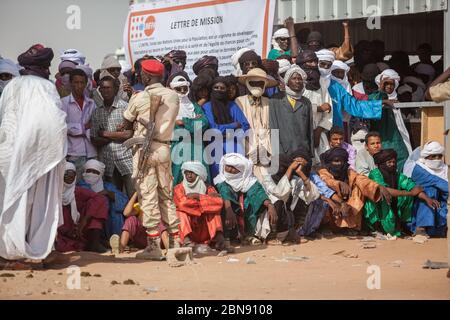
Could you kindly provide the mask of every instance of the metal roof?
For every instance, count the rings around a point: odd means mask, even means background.
[[[448,5],[448,0],[277,0],[275,16],[275,24],[282,24],[287,17],[293,16],[295,23],[314,22],[349,19],[355,19],[366,18],[377,15],[382,16],[409,14],[447,10]]]

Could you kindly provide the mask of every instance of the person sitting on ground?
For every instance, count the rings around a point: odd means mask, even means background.
[[[366,199],[370,199],[377,204],[381,199],[385,199],[390,203],[391,196],[387,189],[363,175],[358,174],[353,170],[349,168],[347,151],[343,148],[337,147],[329,150],[321,155],[322,166],[318,171],[320,178],[332,189],[337,193],[333,199],[334,205],[330,206],[327,215],[324,219],[323,224],[328,224],[331,229],[347,228],[346,230],[349,235],[354,235],[361,231],[363,211]]]
[[[242,155],[235,153],[230,153],[223,156],[220,162],[219,174],[214,180],[216,187],[224,201],[224,208],[222,212],[222,220],[224,228],[225,246],[230,247],[229,242],[231,237],[238,230],[240,239],[251,245],[258,245],[262,243],[260,239],[266,239],[271,230],[271,226],[277,225],[277,214],[274,206],[267,195],[262,186],[252,174],[253,163]]]
[[[113,184],[102,180],[105,170],[105,164],[94,159],[92,159],[87,161],[84,167],[84,172],[78,186],[88,189],[104,196],[108,199],[109,207],[109,214],[105,226],[105,230],[106,238],[109,239],[114,234],[120,235],[124,221],[123,211],[128,201],[128,197]]]
[[[399,236],[410,233],[406,224],[411,224],[412,210],[415,196],[426,202],[432,208],[438,208],[438,202],[429,198],[423,191],[422,187],[416,186],[413,180],[409,178],[402,173],[397,171],[397,154],[395,150],[391,149],[385,149],[374,155],[374,161],[378,168],[370,171],[369,178],[382,186],[386,187],[392,197],[391,201],[382,200],[376,203],[372,201],[368,200],[365,205],[364,211],[365,221],[369,230],[381,232],[395,236]]]
[[[147,236],[146,229],[143,225],[142,221],[143,217],[143,213],[139,206],[137,192],[135,192],[127,204],[123,212],[125,219],[120,237],[116,235],[112,235],[110,239],[110,245],[114,253],[123,252],[129,247],[130,243],[136,248],[141,249],[145,249],[147,246]],[[161,249],[167,249],[169,246],[169,236],[166,228],[161,221],[158,227],[161,237],[161,241],[160,245]]]
[[[355,167],[358,174],[362,174],[368,176],[371,171],[376,168],[373,158],[374,155],[380,151],[382,147],[382,143],[381,136],[378,132],[372,131],[367,134],[365,138],[365,148],[357,152],[355,163]]]
[[[108,201],[104,196],[87,189],[76,186],[76,168],[74,164],[66,161],[66,168],[64,176],[64,189],[62,202],[63,210],[63,223],[58,229],[55,248],[58,252],[77,251],[91,251],[100,253],[104,253],[108,250],[101,244],[101,238],[103,231],[103,226],[108,217]]]
[[[344,129],[336,126],[331,128],[328,135],[329,135],[329,142],[330,148],[335,148],[340,147],[347,151],[348,155],[348,162],[350,169],[355,170],[356,151],[354,147],[344,141],[344,135],[345,137]]]
[[[439,142],[431,141],[424,146],[420,152],[420,158],[412,164],[412,168],[407,173],[407,164],[405,164],[404,172],[406,176],[410,177],[414,182],[424,188],[424,193],[430,198],[438,202],[431,208],[426,201],[418,199],[415,201],[412,220],[411,231],[417,234],[429,236],[445,237],[445,232],[447,225],[448,176],[448,167],[443,161],[445,149]]]
[[[291,230],[295,231],[305,226],[305,222],[309,220],[314,213],[308,210],[311,203],[320,198],[320,193],[318,188],[310,178],[310,174],[312,162],[308,152],[300,148],[288,155],[283,154],[279,155],[279,171],[274,175],[264,175],[263,184],[267,194],[277,210],[278,221],[275,230],[272,230],[272,234],[277,238],[269,241],[269,244],[278,244],[288,240],[298,241],[297,237],[293,238],[288,236]],[[317,228],[323,218],[319,218]]]
[[[210,244],[214,243],[214,247],[221,252],[224,248],[224,240],[221,216],[221,212],[223,205],[223,200],[217,192],[215,188],[206,184],[207,180],[207,172],[206,168],[201,162],[195,161],[184,162],[181,168],[183,176],[183,181],[174,188],[174,201],[177,208],[177,215],[180,221],[180,240],[184,246],[191,246],[204,243]]]

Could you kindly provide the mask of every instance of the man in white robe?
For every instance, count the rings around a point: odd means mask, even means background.
[[[9,260],[27,259],[42,260],[46,258],[52,249],[56,236],[58,227],[62,222],[62,202],[63,180],[65,164],[66,131],[65,114],[60,108],[60,99],[55,87],[50,81],[33,76],[15,77],[4,90],[0,100],[0,257]]]

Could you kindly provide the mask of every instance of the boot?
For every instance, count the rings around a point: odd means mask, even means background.
[[[169,249],[176,248],[180,248],[181,246],[180,242],[180,238],[178,232],[174,233],[169,234]]]
[[[101,244],[101,236],[102,230],[98,229],[92,229],[88,230],[87,238],[88,242],[87,244],[86,251],[89,251],[99,253],[105,253],[109,250]]]
[[[149,260],[161,261],[165,259],[165,258],[162,252],[160,245],[161,240],[159,236],[155,237],[147,237],[147,247],[141,252],[136,254],[136,259]]]

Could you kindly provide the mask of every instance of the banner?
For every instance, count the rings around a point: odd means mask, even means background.
[[[146,54],[152,56],[163,56],[172,50],[184,50],[187,54],[186,72],[193,77],[192,66],[200,57],[206,55],[216,56],[219,60],[219,74],[226,75],[231,73],[235,70],[231,63],[231,57],[238,49],[246,47],[254,50],[265,59],[270,49],[275,6],[275,0],[206,0],[194,1],[179,0],[175,1],[157,1],[131,5],[124,32],[124,46],[127,58],[131,65],[138,59]]]

